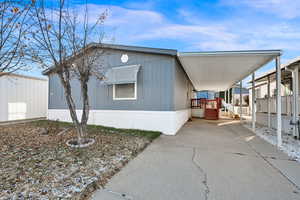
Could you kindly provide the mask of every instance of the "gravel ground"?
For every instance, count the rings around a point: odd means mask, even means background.
[[[281,150],[287,154],[293,159],[299,162],[300,162],[300,142],[299,140],[295,140],[292,135],[282,132],[282,145],[280,148]],[[257,124],[256,126],[255,133],[257,135],[260,137],[273,145],[277,146],[277,131],[274,129],[269,129],[268,127]],[[249,129],[252,130],[251,125],[251,123],[245,123],[244,126]]]
[[[82,199],[87,198],[90,193],[97,188],[103,186],[109,179],[113,175],[121,169],[127,162],[133,158],[149,144],[153,138],[160,136],[158,132],[151,132],[131,130],[124,130],[94,126],[89,126],[89,137],[95,139],[95,144],[89,147],[79,149],[68,147],[65,143],[68,139],[76,137],[76,133],[70,124],[46,121],[42,121],[13,125],[0,126],[0,199]]]

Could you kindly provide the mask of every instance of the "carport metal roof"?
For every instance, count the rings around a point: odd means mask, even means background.
[[[226,51],[204,52],[182,52],[177,55],[182,65],[197,91],[204,90],[223,91],[229,89],[231,86],[240,81],[281,54],[281,50],[251,50],[247,51]]]

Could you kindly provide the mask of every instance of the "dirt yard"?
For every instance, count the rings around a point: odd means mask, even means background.
[[[131,130],[127,130],[108,128],[97,126],[89,126],[89,137],[95,139],[95,143],[91,147],[77,149],[69,147],[65,144],[68,139],[76,137],[76,134],[71,124],[51,121],[40,121],[14,125],[10,125],[0,126],[0,199],[82,199],[87,197],[93,190],[104,185],[109,179],[113,175],[121,169],[127,162],[133,158],[147,146],[152,140],[161,134],[158,132]]]

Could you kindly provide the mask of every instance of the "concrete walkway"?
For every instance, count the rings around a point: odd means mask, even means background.
[[[289,200],[300,199],[300,164],[289,159],[287,155],[278,150],[274,147],[256,136],[250,131],[241,126],[237,121],[228,121],[230,120],[216,121],[194,120],[185,125],[176,136],[162,136],[156,140],[143,152],[110,180],[105,189],[99,190],[93,195],[92,199],[96,200],[122,200],[126,199],[139,200],[249,200],[256,200],[260,199],[267,200]]]

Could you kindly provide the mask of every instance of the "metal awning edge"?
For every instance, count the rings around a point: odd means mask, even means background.
[[[229,55],[242,55],[246,54],[253,55],[266,55],[275,56],[279,56],[282,54],[282,50],[277,49],[275,50],[247,50],[229,51],[215,51],[197,52],[178,52],[177,54],[178,58],[180,56],[212,56]]]

